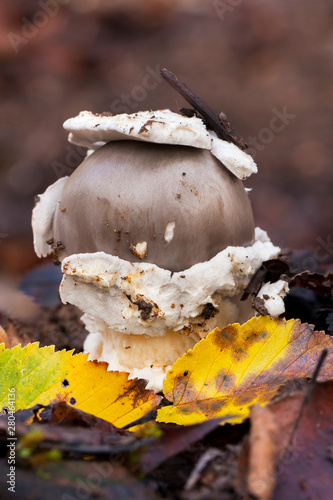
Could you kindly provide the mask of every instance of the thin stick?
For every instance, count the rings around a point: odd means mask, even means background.
[[[287,446],[285,451],[287,451],[288,447],[291,446],[293,439],[303,415],[305,409],[309,402],[312,393],[316,385],[317,379],[320,371],[326,358],[328,353],[328,349],[323,349],[317,362],[317,364],[311,379],[307,388],[305,397],[302,403],[299,414],[295,422],[291,436],[289,441],[289,445]]]
[[[223,112],[218,116],[210,109],[208,105],[204,102],[180,79],[171,72],[164,68],[161,72],[162,77],[174,88],[181,94],[184,99],[192,105],[194,109],[200,113],[209,127],[216,133],[219,138],[235,144],[243,150],[245,150],[248,146],[243,138],[232,129]]]
[[[321,352],[321,354],[319,358],[314,372],[311,379],[310,384],[313,384],[313,386],[316,382],[320,371],[327,356],[329,350],[325,349]]]

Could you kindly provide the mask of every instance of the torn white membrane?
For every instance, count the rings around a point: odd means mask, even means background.
[[[62,261],[62,270],[64,275],[60,288],[60,294],[63,301],[74,304],[85,312],[103,320],[109,327],[117,331],[134,335],[163,336],[170,330],[186,333],[193,332],[203,338],[216,324],[216,314],[207,329],[207,322],[202,317],[204,306],[209,303],[218,310],[223,297],[234,297],[243,291],[251,278],[262,262],[276,257],[279,251],[270,241],[265,232],[256,228],[256,242],[250,247],[228,247],[207,262],[199,263],[184,271],[174,273],[149,263],[133,263],[102,252],[71,255]]]
[[[98,115],[84,110],[77,116],[66,121],[63,126],[69,132],[69,142],[88,148],[89,154],[109,141],[128,140],[133,140],[164,144],[189,146],[208,150],[235,175],[240,179],[244,179],[257,171],[257,167],[252,157],[233,144],[218,138],[214,132],[208,131],[202,120],[196,116],[186,117],[167,109],[154,111],[143,111],[132,114],[121,114],[112,116]]]
[[[219,139],[214,131],[210,131],[211,141],[212,139],[211,153],[230,171],[237,177],[242,180],[244,180],[252,174],[258,172],[257,166],[252,157],[243,151],[234,144],[220,139]]]
[[[139,376],[149,379],[150,388],[161,390],[163,378],[173,362],[216,326],[221,328],[230,323],[243,322],[253,316],[249,301],[240,303],[240,297],[251,278],[263,261],[276,257],[279,251],[270,241],[266,233],[256,228],[256,242],[251,247],[228,247],[209,261],[197,264],[182,272],[173,273],[149,263],[132,263],[102,252],[72,255],[63,260],[62,269],[64,275],[60,288],[62,302],[74,304],[86,313],[83,318],[90,332],[85,344],[85,350],[91,353],[91,359],[99,359],[110,363],[110,369],[129,371],[132,377]]]
[[[95,150],[109,141],[128,140],[137,140],[162,144],[183,145],[206,149],[210,149],[211,145],[211,140],[208,132],[201,119],[195,116],[190,118],[182,116],[167,109],[166,110],[148,111],[142,111],[132,114],[120,114],[112,116],[97,115],[87,111],[83,111],[77,116],[64,122],[64,128],[70,132],[69,137],[69,142]]]
[[[49,242],[53,237],[53,221],[55,210],[59,207],[63,189],[68,178],[68,176],[59,179],[46,189],[44,193],[37,196],[37,201],[32,213],[33,242],[35,251],[38,257],[45,257],[52,252],[52,249]]]
[[[283,298],[289,291],[289,287],[286,281],[282,280],[278,280],[277,282],[273,283],[268,282],[263,285],[257,295],[257,297],[261,298],[264,302],[263,306],[267,309],[268,314],[274,317],[278,316],[284,313],[285,309]]]

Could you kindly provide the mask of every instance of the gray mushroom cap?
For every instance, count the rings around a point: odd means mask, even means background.
[[[60,208],[56,210],[53,230],[54,240],[58,245],[58,255],[60,259],[73,254],[103,251],[129,261],[136,262],[145,261],[174,272],[185,270],[197,263],[209,260],[228,246],[248,246],[254,242],[254,222],[250,202],[241,181],[223,166],[209,151],[185,146],[174,146],[131,141],[109,142],[86,158],[68,179],[62,192]]]

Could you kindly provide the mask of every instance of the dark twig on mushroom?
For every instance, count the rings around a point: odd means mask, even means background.
[[[184,99],[192,105],[194,109],[200,113],[208,126],[216,133],[218,137],[229,142],[233,143],[243,150],[245,150],[248,146],[243,138],[240,136],[233,130],[224,113],[222,113],[218,116],[210,109],[208,105],[203,102],[185,83],[171,72],[164,68],[161,72],[162,77],[174,88],[181,94]]]

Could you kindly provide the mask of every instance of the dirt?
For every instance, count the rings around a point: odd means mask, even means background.
[[[75,349],[75,352],[81,352],[83,348],[83,343],[88,333],[85,329],[84,325],[80,319],[82,312],[77,308],[69,304],[65,305],[60,303],[55,306],[41,309],[41,314],[36,323],[32,325],[28,325],[1,315],[0,318],[0,324],[23,345],[25,345],[30,342],[39,342],[41,347],[49,345],[55,345],[57,350],[67,349],[68,350]]]
[[[141,319],[145,321],[149,319],[150,318],[153,307],[154,306],[150,303],[143,300],[139,300],[132,303],[136,305],[137,305],[140,312]]]
[[[216,315],[218,311],[211,303],[207,303],[209,304],[205,304],[205,305],[202,312],[202,316],[203,316],[205,320],[207,320]]]

